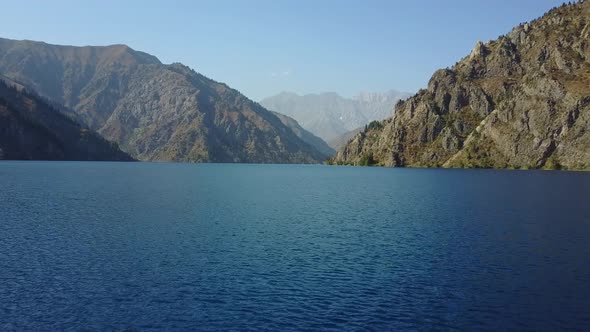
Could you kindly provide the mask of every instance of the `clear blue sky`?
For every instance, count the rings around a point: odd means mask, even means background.
[[[39,40],[57,44],[88,45],[126,44],[157,56],[163,63],[180,62],[213,79],[224,82],[256,100],[284,91],[307,93],[334,91],[348,97],[360,91],[383,91],[391,89],[413,92],[423,87],[436,69],[449,66],[468,54],[477,40],[487,41],[507,32],[515,25],[535,18],[562,2],[553,0],[407,0],[403,1],[389,0],[258,0],[160,1],[112,0],[90,1],[37,0],[4,2],[0,36],[6,38]]]

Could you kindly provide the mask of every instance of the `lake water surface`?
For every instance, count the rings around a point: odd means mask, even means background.
[[[496,330],[590,330],[590,173],[521,171],[397,169],[285,165],[245,165],[140,163],[0,162],[0,331],[119,330],[279,330]]]

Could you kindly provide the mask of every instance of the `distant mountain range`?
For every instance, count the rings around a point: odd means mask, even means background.
[[[260,103],[267,109],[292,117],[304,128],[325,141],[334,148],[339,146],[344,137],[350,136],[349,132],[358,130],[370,122],[383,119],[392,116],[395,104],[401,99],[409,97],[410,94],[392,90],[384,93],[362,93],[352,98],[345,98],[333,92],[318,94],[299,95],[291,92],[284,92],[274,96],[263,99]]]
[[[224,84],[210,79],[179,63],[163,64],[155,57],[122,45],[77,47],[52,45],[41,42],[0,39],[0,159],[97,160],[130,160],[196,162],[317,163],[325,160],[338,149],[330,162],[336,164],[429,167],[456,167],[590,169],[590,11],[590,1],[583,1],[554,8],[539,19],[518,26],[496,40],[476,43],[471,53],[451,67],[436,71],[425,88],[412,96],[392,90],[385,93],[362,93],[352,98],[344,98],[335,93],[301,95],[285,92],[256,103]]]
[[[133,160],[129,155],[119,150],[117,145],[107,141],[92,131],[81,126],[47,101],[28,90],[22,85],[5,78],[0,78],[0,159],[25,160],[68,160],[91,161],[129,161]]]
[[[273,112],[276,116],[300,138],[305,142],[309,144],[325,155],[330,156],[335,155],[336,151],[324,141],[310,132],[306,130],[294,119],[286,115],[275,112]]]
[[[477,42],[471,53],[453,66],[434,73],[427,88],[397,105],[394,117],[371,125],[355,136],[331,161],[336,164],[431,167],[454,167],[580,169],[590,169],[590,0],[554,8],[539,19],[519,25],[507,34],[487,43]]]
[[[69,117],[80,122],[110,141],[118,143],[122,150],[141,160],[199,162],[307,163],[314,163],[323,161],[327,156],[300,138],[275,115],[228,86],[210,79],[179,63],[169,65],[163,64],[154,56],[134,50],[124,45],[75,47],[52,45],[41,42],[0,39],[0,72],[10,79],[17,81],[71,113]]]

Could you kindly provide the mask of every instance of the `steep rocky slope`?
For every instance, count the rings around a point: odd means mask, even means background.
[[[122,45],[99,47],[79,47],[51,45],[39,42],[0,39],[0,70],[7,76],[31,87],[43,96],[74,110],[76,117],[109,140],[117,142],[123,150],[142,160],[205,162],[311,163],[320,161],[324,158],[323,154],[301,140],[273,114],[226,85],[207,78],[180,64],[164,65],[157,58]]]
[[[349,131],[339,136],[334,138],[328,142],[329,146],[334,148],[335,150],[339,150],[345,146],[348,142],[360,132],[363,131],[364,127],[359,127],[359,128]]]
[[[554,8],[541,18],[517,27],[507,34],[487,43],[477,42],[471,54],[452,67],[437,71],[432,77],[427,88],[418,92],[415,96],[397,104],[394,117],[371,125],[352,139],[331,162],[338,164],[372,164],[388,166],[479,167],[550,168],[583,169],[590,168],[590,1]]]
[[[94,160],[128,161],[133,160],[130,156],[119,150],[116,145],[105,140],[92,131],[82,127],[55,108],[33,93],[28,91],[21,85],[0,78],[0,159],[25,160],[79,160],[83,161]]]
[[[294,118],[304,128],[327,142],[337,141],[344,135],[375,120],[382,120],[392,115],[395,103],[402,98],[410,97],[405,93],[392,90],[384,93],[362,93],[352,98],[345,98],[332,92],[317,94],[310,94],[301,96],[294,93],[284,92],[261,101],[262,105],[268,109]]]

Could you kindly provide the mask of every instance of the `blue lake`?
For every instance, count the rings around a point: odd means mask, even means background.
[[[455,330],[590,330],[590,172],[397,169],[286,165],[246,165],[139,163],[0,162],[0,331],[117,330],[209,330],[216,331],[239,330]]]

